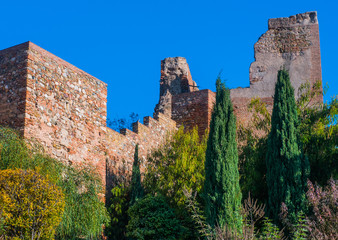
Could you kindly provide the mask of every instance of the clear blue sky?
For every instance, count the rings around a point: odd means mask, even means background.
[[[108,118],[125,117],[132,112],[138,113],[142,116],[151,115],[159,97],[160,61],[167,57],[183,56],[187,58],[193,78],[201,88],[215,90],[215,80],[221,69],[229,87],[249,86],[249,67],[254,58],[253,45],[267,29],[268,18],[284,17],[309,11],[317,11],[319,20],[323,78],[323,82],[329,84],[329,90],[324,100],[338,94],[337,64],[338,50],[338,1],[289,0],[275,1],[230,1],[168,0],[138,1],[134,0],[80,1],[65,0],[51,1],[17,0],[19,1],[3,0],[0,4],[1,13],[0,17],[1,27],[0,50],[27,41],[31,41],[67,61],[105,82],[108,83]]]

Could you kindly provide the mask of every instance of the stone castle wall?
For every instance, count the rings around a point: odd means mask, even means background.
[[[191,75],[186,59],[181,57],[163,59],[161,63],[160,98],[155,108],[154,118],[145,116],[143,124],[137,122],[133,124],[133,131],[125,129],[119,133],[106,126],[107,108],[107,85],[101,81],[30,42],[28,42],[0,51],[0,125],[13,127],[21,131],[24,137],[38,140],[50,156],[74,164],[90,164],[96,166],[106,184],[108,193],[116,176],[130,174],[132,165],[135,145],[139,143],[139,155],[142,160],[142,170],[146,167],[146,156],[155,148],[165,141],[169,133],[176,130],[181,125],[188,129],[198,125],[200,136],[208,129],[216,94],[209,90],[199,90]],[[255,46],[255,61],[251,64],[249,73],[250,87],[231,89],[231,96],[237,120],[244,123],[251,118],[247,106],[253,97],[259,97],[272,109],[274,90],[278,70],[283,67],[289,70],[292,84],[296,91],[302,83],[321,81],[321,73],[319,35],[317,16],[315,11],[285,18],[269,19],[269,30],[261,36]],[[322,101],[321,97],[315,101]]]
[[[133,160],[135,146],[138,142],[140,146],[140,156],[143,160],[151,150],[165,140],[169,131],[176,129],[176,123],[159,112],[155,118],[145,117],[144,125],[138,122],[134,124],[134,131],[125,129],[119,133],[107,127],[106,122],[107,85],[101,81],[32,43],[28,42],[0,51],[0,125],[13,127],[20,130],[25,138],[37,140],[44,148],[47,154],[62,161],[73,164],[90,164],[96,167],[105,182],[111,182],[110,176],[117,175],[129,170]]]

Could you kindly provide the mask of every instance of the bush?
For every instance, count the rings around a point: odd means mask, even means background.
[[[309,223],[308,222],[311,237],[315,239],[335,239],[338,235],[338,181],[331,179],[328,184],[324,189],[316,184],[314,185],[308,180],[308,185],[309,189],[307,193],[308,201],[309,201],[312,212],[308,219]]]
[[[204,180],[204,166],[207,135],[206,133],[202,139],[199,136],[197,127],[189,131],[184,131],[182,126],[165,144],[155,151],[152,154],[148,159],[148,165],[146,174],[143,182],[146,190],[154,195],[156,194],[160,194],[166,197],[171,207],[173,207],[177,216],[180,220],[185,230],[184,239],[196,239],[197,237],[194,224],[185,207],[186,198],[184,194],[184,190],[201,193]]]
[[[104,204],[101,200],[98,195],[103,192],[103,187],[99,175],[89,166],[88,166],[73,168],[68,166],[64,172],[65,176],[60,184],[65,194],[66,203],[65,210],[62,221],[57,230],[57,239],[75,239],[79,238],[90,239],[96,239],[100,237],[103,229],[103,225],[109,223],[109,216]]]
[[[74,239],[78,238],[91,239],[99,237],[103,230],[102,225],[109,222],[109,216],[103,202],[102,202],[98,195],[103,193],[103,188],[101,180],[95,170],[89,166],[75,167],[67,165],[58,160],[52,158],[45,155],[40,145],[36,143],[30,142],[21,138],[19,134],[13,130],[8,128],[0,127],[0,170],[9,169],[30,169],[38,172],[44,176],[48,176],[49,180],[61,188],[65,196],[65,208],[61,222],[56,231],[56,239]],[[1,230],[1,214],[0,216],[0,232]]]
[[[111,204],[108,210],[111,217],[111,221],[109,227],[105,228],[105,232],[109,239],[116,240],[121,240],[126,239],[126,227],[128,223],[128,217],[127,212],[129,208],[130,204],[130,185],[126,182],[121,182],[111,190],[112,195],[110,199],[109,199]]]
[[[34,239],[53,239],[56,228],[60,223],[65,204],[64,200],[64,196],[60,188],[38,173],[31,170],[4,170],[0,171],[0,196],[2,208],[1,213],[3,220],[3,233],[7,238]]]
[[[181,228],[179,220],[176,217],[173,210],[169,206],[166,202],[164,197],[160,196],[155,196],[147,195],[146,197],[138,201],[128,210],[128,214],[130,219],[127,228],[127,237],[139,240],[162,240],[178,239],[181,234]]]
[[[153,193],[160,193],[170,199],[171,204],[179,207],[183,207],[186,199],[184,195],[184,190],[201,192],[204,180],[204,166],[207,134],[203,139],[200,139],[197,128],[187,132],[186,133],[182,126],[164,145],[152,153],[152,154],[148,159],[148,164],[147,171],[144,182],[147,191]]]

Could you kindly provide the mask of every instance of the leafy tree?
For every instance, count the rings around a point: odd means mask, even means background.
[[[307,186],[306,182],[309,174],[309,162],[302,152],[298,128],[299,124],[296,104],[294,96],[294,91],[291,85],[288,72],[281,69],[278,73],[278,78],[275,89],[274,101],[271,125],[271,131],[268,138],[268,149],[266,158],[267,174],[266,176],[268,189],[268,201],[267,208],[268,214],[276,223],[279,222],[279,216],[281,209],[281,204],[284,203],[287,208],[290,215],[290,219],[296,219],[296,214],[301,211],[306,212],[306,192]]]
[[[90,239],[97,239],[101,236],[103,229],[103,225],[109,223],[109,215],[103,201],[99,198],[99,194],[102,194],[103,188],[100,177],[92,167],[83,165],[85,166],[75,168],[69,167],[64,171],[65,176],[60,184],[61,187],[65,195],[66,203],[65,210],[62,221],[57,230],[57,239],[77,239],[81,238]]]
[[[237,230],[241,230],[242,224],[242,218],[240,214],[241,198],[242,197],[239,184],[238,161],[238,157],[236,137],[236,120],[233,111],[233,107],[230,98],[230,90],[225,88],[219,77],[216,82],[216,100],[210,124],[210,130],[206,153],[205,168],[205,176],[204,191],[206,204],[205,209],[208,224],[212,227],[218,225],[222,228],[225,225],[231,229]]]
[[[192,220],[185,206],[186,198],[184,194],[184,190],[201,193],[204,180],[204,166],[206,143],[207,133],[200,139],[197,128],[185,132],[182,126],[176,131],[161,147],[154,151],[148,159],[148,164],[146,174],[144,180],[144,185],[147,191],[153,195],[160,194],[166,197],[168,202],[175,210],[176,215],[180,219],[181,223],[184,228],[184,239],[198,239],[196,226]]]
[[[130,220],[127,226],[127,237],[140,240],[168,240],[173,239],[171,240],[179,239],[181,232],[181,226],[179,221],[176,217],[174,211],[166,202],[164,197],[160,196],[155,196],[147,195],[146,197],[138,201],[128,210],[128,214],[130,218]]]
[[[250,193],[252,197],[258,200],[262,203],[265,203],[267,198],[266,171],[266,162],[265,162],[267,147],[267,136],[271,126],[271,115],[267,109],[266,104],[257,98],[251,100],[247,110],[252,114],[252,117],[246,125],[240,124],[237,131],[238,136],[239,162],[240,182],[243,198],[247,198]]]
[[[111,217],[111,221],[109,225],[106,229],[106,234],[109,239],[116,240],[121,240],[126,239],[126,227],[128,223],[128,216],[127,212],[130,206],[130,186],[126,182],[122,182],[115,186],[112,190],[112,195],[110,199],[111,204],[108,210]]]
[[[148,164],[144,182],[147,191],[154,194],[159,193],[167,197],[172,205],[179,207],[184,207],[184,203],[186,199],[184,194],[184,190],[196,192],[201,192],[204,180],[204,166],[206,143],[206,135],[204,138],[200,139],[197,128],[186,132],[184,130],[182,126],[163,146],[153,152],[151,156],[148,159]]]
[[[132,171],[131,188],[131,194],[130,205],[132,205],[139,199],[143,197],[143,188],[141,184],[141,176],[139,163],[138,150],[138,143],[135,148],[134,160],[133,165]]]
[[[303,144],[304,153],[308,156],[311,168],[310,179],[313,182],[317,182],[324,186],[331,177],[337,180],[338,176],[338,155],[338,100],[337,96],[333,97],[328,103],[323,104],[315,100],[322,98],[321,86],[321,82],[318,82],[311,87],[309,83],[302,85],[300,89],[300,96],[297,102],[300,119],[301,122],[299,127],[301,132],[301,140]]]
[[[65,205],[64,196],[60,188],[51,182],[47,178],[32,170],[13,170],[9,169],[7,170],[0,170],[0,200],[3,230],[2,230],[4,237],[18,239],[54,239],[55,230],[60,222]]]

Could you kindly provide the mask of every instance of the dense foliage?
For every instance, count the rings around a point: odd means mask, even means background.
[[[328,102],[323,104],[315,101],[322,97],[321,86],[321,81],[310,87],[309,83],[304,84],[299,88],[297,105],[300,122],[299,129],[304,153],[309,159],[311,171],[309,177],[312,182],[317,182],[322,185],[326,184],[330,177],[338,179],[338,168],[336,159],[338,159],[338,126],[337,122],[338,116],[338,101],[337,96]],[[258,99],[253,99],[249,105],[249,109],[252,113],[252,117],[246,125],[241,124],[238,129],[240,169],[241,180],[240,182],[243,195],[246,197],[250,191],[253,197],[258,199],[263,203],[267,197],[266,172],[266,166],[265,161],[267,145],[267,136],[271,127],[271,116],[266,107],[265,103]]]
[[[197,127],[190,131],[185,132],[182,126],[164,145],[152,153],[152,154],[148,159],[148,166],[145,178],[145,186],[148,192],[154,193],[159,193],[167,197],[172,205],[180,207],[184,207],[184,203],[186,199],[184,194],[184,190],[201,192],[204,180],[204,166],[206,143],[206,138],[200,139]]]
[[[98,197],[103,191],[102,184],[100,178],[94,169],[89,166],[79,167],[75,168],[67,167],[65,173],[64,171],[65,176],[60,184],[61,187],[65,195],[66,203],[65,210],[62,221],[57,230],[57,239],[76,239],[80,238],[91,239],[96,239],[100,238],[103,228],[102,230],[103,225],[109,223],[109,216],[103,201]]]
[[[317,182],[322,185],[325,185],[330,178],[338,179],[338,123],[338,97],[333,98],[327,103],[322,104],[314,101],[322,98],[321,86],[321,82],[319,82],[310,87],[309,83],[304,84],[300,89],[300,96],[298,100],[298,110],[301,122],[300,124],[301,140],[303,144],[305,154],[308,156],[311,168],[316,170],[310,172],[310,180],[313,182]]]
[[[144,182],[145,187],[148,192],[154,195],[159,194],[163,195],[174,209],[177,217],[179,218],[184,229],[182,239],[193,239],[198,237],[195,230],[195,226],[185,207],[186,198],[184,194],[184,190],[201,193],[204,180],[204,165],[207,133],[203,138],[199,137],[197,128],[187,131],[185,131],[182,126],[174,135],[166,141],[166,143],[152,153],[148,160],[148,164]]]
[[[242,218],[240,214],[241,198],[242,197],[239,184],[238,161],[238,156],[236,138],[236,119],[233,112],[233,107],[230,98],[230,90],[226,88],[219,78],[216,83],[217,92],[216,93],[216,100],[210,124],[210,130],[206,153],[205,168],[205,182],[204,186],[205,200],[205,210],[208,224],[213,227],[218,224],[221,228],[226,225],[232,229],[241,230]]]
[[[241,190],[244,198],[247,198],[249,194],[263,203],[264,203],[267,198],[266,171],[266,163],[265,161],[267,149],[267,138],[271,125],[271,116],[266,107],[265,103],[255,97],[250,103],[248,107],[249,112],[252,114],[252,117],[246,126],[240,123],[237,131],[239,146],[239,159],[240,181]]]
[[[0,170],[0,218],[2,218],[2,232],[0,229],[0,238],[2,234],[6,238],[29,239],[54,239],[55,230],[60,223],[65,203],[63,194],[60,188],[55,185],[45,177],[32,170],[13,170],[10,169],[6,170]]]
[[[103,190],[101,181],[95,170],[88,166],[78,167],[72,167],[52,158],[46,156],[38,145],[31,142],[27,142],[20,137],[15,131],[7,128],[0,127],[0,170],[11,169],[30,169],[38,172],[44,176],[48,176],[49,180],[61,188],[65,199],[65,208],[61,222],[57,228],[56,233],[56,238],[61,239],[75,239],[79,238],[92,239],[100,236],[103,224],[108,222],[109,216],[103,203],[99,197]]]
[[[105,230],[106,235],[109,239],[116,240],[121,240],[126,239],[126,227],[128,223],[128,216],[127,212],[130,206],[130,186],[125,182],[119,182],[111,191],[112,194],[109,200],[110,204],[108,209],[111,219],[109,226]]]
[[[127,236],[139,240],[172,240],[179,239],[181,232],[181,226],[179,221],[176,217],[173,209],[169,206],[164,197],[160,196],[155,196],[147,195],[146,197],[138,201],[128,210],[128,214],[130,219],[127,228]]]
[[[139,199],[143,197],[143,188],[141,184],[141,176],[139,163],[138,150],[138,143],[135,147],[134,159],[132,171],[131,186],[131,193],[130,205],[132,205]]]
[[[281,204],[284,203],[291,217],[296,219],[296,214],[301,211],[306,212],[306,196],[307,186],[306,182],[309,175],[309,164],[307,159],[302,152],[298,127],[299,123],[296,104],[294,96],[294,91],[289,78],[288,72],[284,70],[279,70],[275,90],[273,110],[271,122],[271,130],[268,139],[266,163],[267,170],[268,202],[267,208],[268,214],[275,222],[279,222],[279,215],[281,211]]]
[[[0,127],[0,239],[5,239],[3,235],[14,236],[9,223],[15,226],[15,232],[32,233],[24,230],[32,221],[17,221],[9,215],[9,209],[21,208],[20,214],[25,215],[26,209],[30,208],[30,215],[35,216],[36,209],[42,204],[47,204],[40,213],[58,211],[47,207],[55,201],[64,201],[63,215],[44,215],[46,224],[41,228],[39,224],[34,224],[35,229],[47,229],[50,224],[50,235],[44,235],[41,239],[51,239],[54,231],[56,239],[100,239],[104,223],[107,239],[218,239],[286,239],[282,234],[291,239],[334,239],[337,234],[337,230],[338,124],[338,99],[334,98],[327,104],[316,104],[315,100],[321,97],[321,85],[317,84],[311,90],[309,84],[302,85],[297,105],[290,97],[292,93],[286,72],[281,72],[278,76],[282,83],[276,87],[275,104],[278,110],[273,116],[271,130],[271,115],[261,100],[253,99],[249,107],[252,111],[252,117],[246,126],[240,126],[238,130],[238,142],[240,169],[240,185],[245,199],[240,207],[241,195],[238,183],[237,160],[237,150],[235,134],[236,125],[228,90],[218,79],[217,86],[216,103],[210,127],[210,136],[207,148],[207,133],[201,140],[196,129],[185,131],[182,127],[161,146],[149,156],[143,184],[141,180],[137,145],[135,151],[132,175],[121,175],[112,191],[111,198],[105,201],[109,205],[110,223],[104,204],[98,196],[102,196],[102,187],[100,179],[95,170],[88,166],[73,167],[46,156],[39,145],[22,139],[12,130]],[[16,178],[12,185],[20,185],[22,188],[11,188],[12,193],[20,191],[31,204],[13,204],[13,199],[2,189],[5,171],[21,172],[19,174],[32,174],[37,177],[25,185]],[[264,203],[273,192],[274,221],[266,217]],[[306,164],[302,151],[307,155],[312,169],[306,189],[304,182],[306,170],[301,170]],[[55,200],[51,194],[44,196],[48,201],[33,203],[51,187],[61,195]],[[121,120],[114,125],[131,127],[131,121]],[[309,211],[303,212],[302,204],[307,200]],[[42,188],[42,193],[37,193],[36,188]],[[130,119],[138,116],[131,114]],[[207,196],[204,201],[202,192]],[[268,202],[268,211],[272,204]],[[145,198],[143,190],[148,194]],[[280,221],[282,225],[274,225]]]

